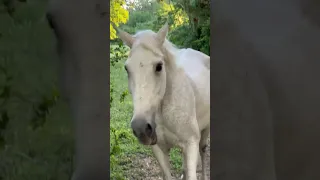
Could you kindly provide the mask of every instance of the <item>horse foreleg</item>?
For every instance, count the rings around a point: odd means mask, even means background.
[[[198,158],[199,150],[199,140],[191,139],[187,144],[184,149],[183,151],[184,157],[184,165],[185,171],[184,169],[185,174],[184,178],[187,180],[196,180],[197,178],[196,174]]]
[[[201,156],[199,151],[198,156],[198,160],[197,169],[197,173],[201,172],[202,169]],[[186,163],[183,161],[182,163],[183,171],[180,177],[180,179],[185,180],[186,180],[186,175],[185,171],[187,168],[186,167]]]
[[[210,127],[205,129],[201,132],[201,139],[199,145],[199,149],[201,158],[202,166],[202,176],[201,180],[207,180],[207,168],[205,166],[205,161],[206,163],[205,159],[207,147],[207,140],[209,135],[210,129]]]
[[[198,160],[197,169],[197,173],[202,171],[202,160],[200,150],[198,153]],[[201,145],[201,144],[200,143],[200,145]]]
[[[160,165],[163,175],[163,179],[166,180],[172,180],[171,172],[170,171],[169,154],[169,150],[165,150],[161,149],[158,145],[153,145],[152,148],[152,150],[156,158]]]

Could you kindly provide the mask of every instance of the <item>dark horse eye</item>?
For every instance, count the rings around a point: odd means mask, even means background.
[[[162,69],[162,63],[158,63],[156,66],[156,72],[160,72]]]

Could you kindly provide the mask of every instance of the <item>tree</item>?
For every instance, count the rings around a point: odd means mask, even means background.
[[[126,23],[129,17],[129,12],[124,8],[125,2],[125,0],[111,0],[110,5],[110,21],[114,23],[115,25],[119,26],[119,24],[124,23]],[[112,25],[110,23],[110,39],[112,40],[116,38],[116,32]]]

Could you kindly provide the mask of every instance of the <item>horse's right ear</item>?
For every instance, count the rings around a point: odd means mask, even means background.
[[[164,42],[168,33],[169,29],[169,26],[167,21],[164,26],[158,31],[157,35],[159,42],[159,43],[161,46]]]
[[[116,30],[117,34],[122,41],[128,46],[131,48],[134,42],[134,37],[130,34],[120,29],[112,22],[111,23],[112,25],[115,30]]]

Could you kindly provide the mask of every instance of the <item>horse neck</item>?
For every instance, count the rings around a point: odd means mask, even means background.
[[[165,98],[167,102],[171,100],[174,96],[175,98],[180,96],[179,92],[180,92],[179,88],[183,88],[180,86],[185,83],[181,83],[184,82],[188,81],[188,80],[184,73],[184,70],[177,65],[174,52],[168,52],[168,50],[165,56],[166,60],[166,90],[164,100]],[[172,103],[174,102],[169,102]]]
[[[165,125],[169,125],[170,127],[171,122],[178,116],[172,111],[176,108],[185,110],[192,115],[192,108],[195,104],[193,99],[194,95],[193,88],[192,88],[190,80],[186,74],[184,70],[177,65],[175,64],[174,66],[169,66],[166,70],[166,87],[163,99],[162,100],[161,105],[159,108],[159,113],[161,116],[161,122]],[[170,64],[171,65],[171,63],[177,63],[172,61],[171,60]]]

